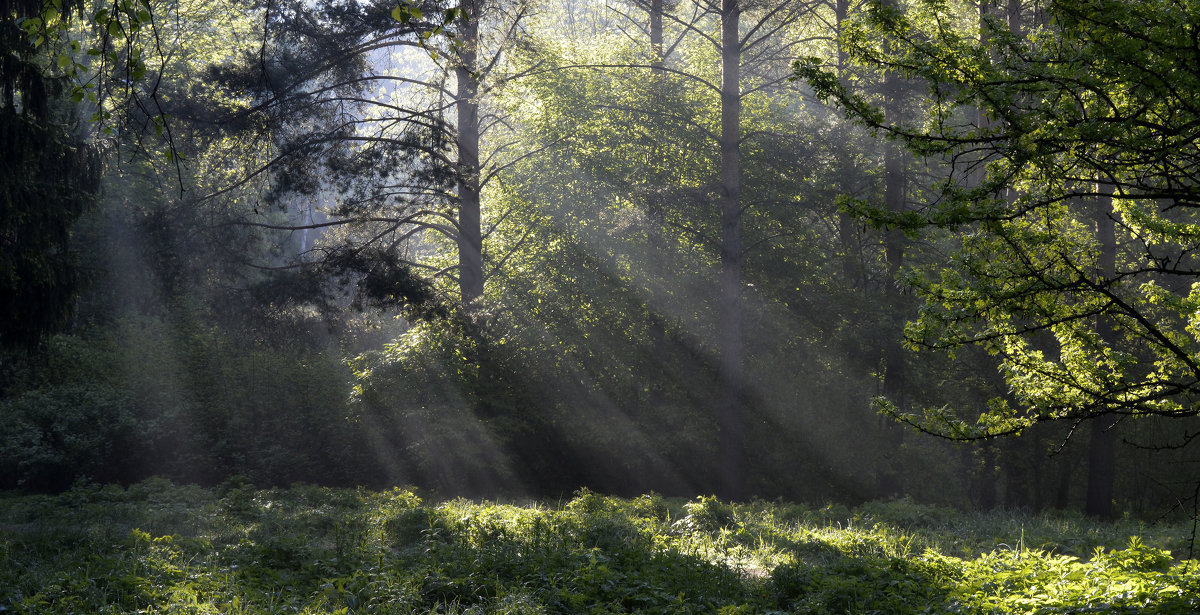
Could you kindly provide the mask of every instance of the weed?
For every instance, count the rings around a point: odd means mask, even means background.
[[[816,509],[781,502],[734,505],[709,497],[677,502],[652,494],[629,500],[583,491],[561,507],[505,505],[459,500],[428,504],[410,490],[337,490],[308,485],[261,491],[246,483],[226,485],[214,492],[155,479],[125,489],[83,484],[59,496],[0,496],[0,613],[58,614],[88,612],[228,613],[251,615],[270,613],[473,613],[526,614],[627,613],[936,613],[1129,612],[1190,613],[1200,609],[1200,575],[1195,562],[1176,561],[1169,549],[1186,543],[1187,527],[1141,524],[1127,519],[1106,525],[1079,517],[962,513],[901,501],[869,504],[855,509],[832,505]]]

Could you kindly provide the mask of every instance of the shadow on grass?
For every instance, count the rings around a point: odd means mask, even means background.
[[[220,495],[167,485],[36,499],[0,498],[0,612],[61,614],[82,612],[399,614],[418,613],[598,614],[603,613],[814,613],[1194,613],[1200,606],[1200,574],[1161,551],[1132,541],[1127,549],[1096,553],[1090,560],[1029,550],[997,552],[966,560],[927,551],[914,556],[914,538],[882,523],[855,529],[782,521],[774,505],[732,506],[707,497],[681,504],[650,495],[628,500],[583,492],[560,508],[452,501],[428,506],[410,491],[369,492],[304,487],[264,491],[239,486]]]

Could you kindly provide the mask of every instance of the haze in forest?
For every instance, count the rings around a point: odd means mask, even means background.
[[[141,0],[104,5],[15,1],[0,4],[4,38],[0,252],[0,488],[56,492],[82,482],[131,484],[155,475],[194,484],[417,486],[443,495],[559,497],[585,487],[596,492],[852,503],[895,498],[960,508],[1077,509],[1099,517],[1190,513],[1200,484],[1190,445],[1200,431],[1200,292],[1196,291],[1200,72],[1186,30],[1200,23],[1196,2],[745,0],[315,0]]]

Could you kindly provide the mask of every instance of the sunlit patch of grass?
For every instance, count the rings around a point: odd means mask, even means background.
[[[902,500],[853,508],[762,502],[734,505],[709,497],[678,501],[651,494],[627,500],[584,491],[565,503],[516,505],[462,500],[426,502],[411,490],[336,490],[310,486],[264,490],[234,481],[213,492],[154,480],[128,488],[82,486],[59,496],[0,496],[0,611],[23,613],[577,613],[818,613],[1193,612],[1200,607],[1200,576],[1195,562],[1181,561],[1164,550],[1185,544],[1187,525],[1147,525],[1128,520],[1103,525],[1081,517],[957,512]]]

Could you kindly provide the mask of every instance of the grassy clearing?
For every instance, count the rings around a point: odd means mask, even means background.
[[[0,496],[0,612],[23,613],[757,613],[1192,613],[1200,611],[1200,569],[1172,555],[1186,553],[1191,525],[1153,525],[1130,521],[1102,525],[1078,517],[962,513],[900,501],[853,508],[757,502],[735,507],[708,497],[683,502],[650,495],[627,500],[583,492],[562,505],[481,503],[458,500],[427,504],[411,491],[336,490],[304,486],[269,491],[243,487],[211,491],[153,480],[130,487],[80,487],[59,496]]]

